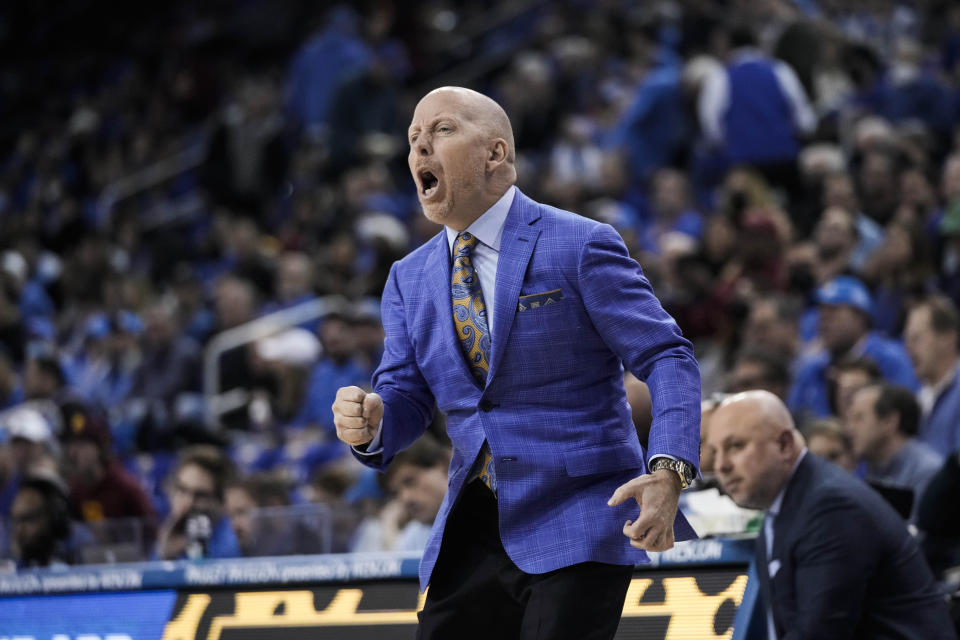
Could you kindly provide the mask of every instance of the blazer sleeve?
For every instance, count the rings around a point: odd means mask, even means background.
[[[878,534],[871,518],[858,509],[850,497],[825,495],[812,504],[811,513],[800,516],[806,524],[799,533],[793,553],[785,552],[794,564],[793,576],[796,612],[793,623],[781,640],[840,640],[854,637],[870,579],[876,573],[874,544]]]
[[[373,390],[382,397],[384,404],[384,414],[380,432],[383,450],[379,455],[365,456],[353,452],[355,457],[366,465],[382,470],[386,469],[395,454],[408,446],[422,434],[432,419],[435,400],[417,364],[414,349],[410,339],[404,303],[398,280],[398,266],[396,262],[391,268],[383,294],[381,314],[385,335],[383,357],[373,377]]]
[[[700,373],[690,342],[683,337],[674,319],[664,310],[639,265],[629,254],[619,234],[610,225],[597,225],[582,248],[579,263],[578,277],[582,299],[593,324],[608,347],[621,358],[625,367],[649,386],[653,405],[653,421],[649,438],[648,457],[665,454],[684,459],[699,470],[700,427]]]

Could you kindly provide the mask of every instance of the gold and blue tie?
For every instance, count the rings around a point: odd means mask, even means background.
[[[477,243],[477,238],[470,233],[462,232],[455,241],[451,280],[451,292],[453,317],[459,344],[471,374],[480,386],[484,388],[489,368],[489,358],[491,341],[487,313],[478,274],[472,263],[471,254]],[[478,477],[496,494],[496,478],[490,450],[485,440],[469,478]]]

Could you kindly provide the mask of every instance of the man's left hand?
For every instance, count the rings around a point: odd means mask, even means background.
[[[678,507],[678,502],[681,491],[680,478],[670,469],[660,469],[652,474],[642,475],[618,487],[608,502],[609,507],[619,505],[633,497],[641,508],[640,516],[634,521],[626,521],[622,531],[630,540],[631,546],[648,551],[664,551],[673,547],[674,543],[673,527]]]

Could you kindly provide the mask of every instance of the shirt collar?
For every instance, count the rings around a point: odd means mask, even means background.
[[[516,187],[512,185],[500,199],[478,218],[465,230],[473,235],[485,245],[499,252],[502,233],[506,219],[515,197]],[[452,253],[455,241],[460,232],[445,226],[449,249]]]
[[[809,450],[804,446],[792,469],[790,475],[771,505],[767,511],[769,515],[775,517],[779,514],[786,491],[790,481],[796,472],[799,465]]]
[[[941,380],[934,384],[930,385],[922,385],[921,390],[929,389],[934,398],[938,398],[942,392],[951,386],[960,371],[960,363],[958,363],[950,370],[947,373]]]

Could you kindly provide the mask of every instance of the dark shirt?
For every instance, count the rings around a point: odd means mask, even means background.
[[[74,481],[71,487],[70,500],[74,518],[92,523],[108,519],[127,518],[140,518],[143,522],[145,540],[152,540],[156,532],[156,511],[146,491],[141,487],[133,476],[114,461],[110,463],[102,479],[96,485],[89,487]]]

